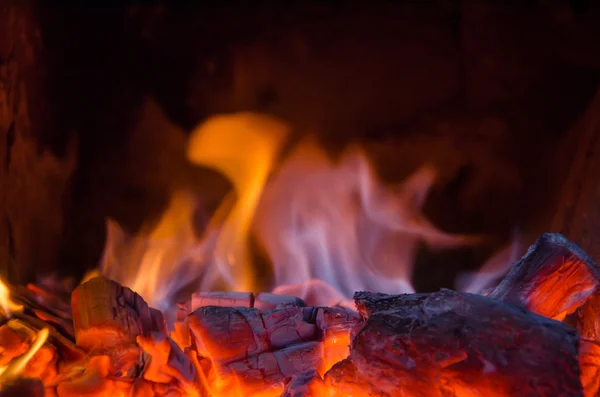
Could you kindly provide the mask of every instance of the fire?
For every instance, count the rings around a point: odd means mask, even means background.
[[[29,348],[25,353],[11,361],[7,366],[0,366],[0,389],[2,385],[14,380],[21,375],[30,361],[34,356],[42,347],[48,338],[49,332],[49,328],[44,328],[38,332],[33,342]],[[8,286],[0,279],[0,307],[6,318],[9,318],[12,313],[20,312],[23,310],[23,306],[13,301],[10,296],[10,292]]]
[[[254,233],[270,259],[274,276],[273,291],[303,297],[311,304],[329,305],[343,303],[357,290],[375,290],[388,293],[415,292],[410,282],[413,258],[418,243],[423,242],[433,247],[446,247],[472,243],[477,240],[467,236],[447,234],[435,228],[420,211],[436,176],[435,170],[427,166],[417,171],[400,186],[390,187],[379,181],[365,154],[358,149],[349,150],[336,162],[311,141],[303,142],[280,164],[279,155],[291,127],[276,118],[259,114],[241,113],[213,117],[194,130],[188,144],[187,156],[191,162],[217,170],[232,182],[234,190],[217,211],[204,235],[199,238],[194,233],[192,219],[197,200],[186,192],[174,192],[169,206],[157,224],[129,237],[115,222],[109,220],[107,242],[101,266],[102,274],[132,288],[146,298],[152,306],[163,308],[171,304],[174,293],[192,280],[200,291],[224,290],[237,291],[254,291],[261,285],[254,273],[248,246],[249,234]]]
[[[336,161],[311,140],[302,142],[283,160],[279,158],[290,127],[281,121],[265,115],[242,113],[211,118],[194,130],[188,144],[187,156],[190,162],[217,170],[231,181],[234,190],[222,203],[202,236],[195,236],[192,219],[198,200],[184,191],[174,192],[169,205],[157,223],[134,236],[127,236],[114,221],[108,221],[108,238],[101,269],[103,274],[128,286],[146,298],[152,306],[163,308],[171,306],[173,294],[187,282],[195,280],[197,291],[257,291],[261,283],[254,274],[248,242],[252,232],[268,256],[273,267],[274,281],[270,288],[274,293],[299,296],[312,306],[343,306],[354,309],[350,297],[356,290],[375,290],[388,293],[404,293],[415,292],[410,282],[416,245],[423,242],[434,248],[471,244],[477,240],[471,237],[444,233],[433,226],[421,212],[426,197],[436,178],[436,170],[427,166],[419,169],[400,186],[388,186],[378,179],[365,153],[355,148],[349,149]],[[280,395],[284,385],[275,385],[267,390],[254,390],[234,374],[222,374],[213,363],[213,377],[203,380],[204,387],[214,396],[237,394],[264,397]],[[351,334],[341,332],[324,335],[322,363],[318,369],[320,376],[348,355]],[[324,384],[311,382],[311,389],[316,396],[330,393]],[[175,339],[182,343],[181,324],[176,324]]]
[[[4,313],[5,317],[10,317],[12,312],[19,312],[23,310],[23,306],[18,304],[12,300],[11,300],[10,296],[10,292],[6,284],[5,285],[1,279],[0,282],[0,310]]]
[[[165,309],[169,306],[171,293],[181,287],[183,282],[187,281],[190,275],[185,266],[174,266],[182,260],[182,253],[192,252],[198,243],[191,221],[195,205],[193,197],[183,192],[175,192],[172,197],[169,205],[154,228],[145,228],[138,235],[129,236],[112,220],[107,221],[107,243],[103,256],[101,268],[102,274],[112,279],[118,280],[143,296],[155,307]],[[202,268],[193,270],[201,272]],[[94,277],[93,273],[87,277]]]
[[[425,302],[404,318],[403,311],[384,306],[381,312],[388,316],[368,319],[358,298],[359,315],[349,297],[356,291],[375,291],[394,295],[415,292],[411,282],[416,245],[422,242],[435,249],[477,243],[477,237],[449,234],[437,229],[421,212],[437,173],[432,167],[422,166],[398,186],[389,186],[379,179],[365,152],[352,147],[335,159],[311,140],[299,143],[285,158],[280,158],[291,127],[270,116],[245,113],[213,117],[193,131],[186,154],[190,162],[217,170],[230,180],[234,189],[224,201],[201,236],[192,223],[200,200],[186,190],[176,190],[161,217],[134,235],[128,235],[112,220],[107,221],[107,243],[99,270],[88,273],[72,297],[72,333],[75,344],[58,333],[44,348],[50,330],[29,331],[27,343],[12,351],[10,364],[0,368],[0,387],[23,375],[42,379],[48,392],[64,397],[86,394],[101,397],[179,395],[188,397],[237,395],[259,397],[280,396],[285,391],[312,396],[370,396],[365,384],[371,381],[407,395],[418,394],[425,381],[440,380],[440,392],[452,391],[455,396],[508,395],[506,380],[490,373],[500,373],[497,364],[476,356],[460,343],[445,350],[433,343],[441,326],[472,318],[460,313],[438,317],[442,301]],[[520,248],[517,240],[493,257],[478,274],[465,276],[463,289],[477,294],[505,272]],[[542,278],[526,308],[560,320],[568,313],[558,309],[565,295],[555,287],[566,278]],[[266,288],[276,294],[258,293],[267,281],[257,279],[248,242],[254,236],[272,264],[273,280]],[[191,282],[197,292],[228,291],[220,294],[196,294],[180,306],[170,334],[162,317],[173,313],[175,294]],[[593,388],[597,344],[584,344],[581,366],[585,371],[582,379]],[[10,299],[8,287],[0,281],[0,307],[7,317],[24,308]],[[417,375],[413,378],[373,376],[382,364]],[[55,356],[55,341],[67,345],[74,362]],[[586,280],[588,269],[570,264],[569,278]],[[410,295],[399,307],[404,309],[423,298]],[[466,293],[452,302],[458,307],[473,296]],[[471,366],[474,376],[483,379],[475,388],[469,381]],[[100,275],[119,281],[146,299],[106,278],[92,279]],[[594,278],[583,291],[590,294],[596,286]],[[390,335],[404,328],[403,340]],[[45,320],[44,314],[36,314],[32,321]],[[55,371],[44,377],[44,369]],[[424,357],[422,367],[415,359]]]
[[[21,356],[15,359],[7,366],[3,368],[0,368],[0,387],[4,384],[17,378],[25,369],[27,365],[44,344],[48,338],[49,332],[49,328],[45,328],[40,330],[31,346],[27,352]]]
[[[474,243],[479,240],[469,236],[449,234],[439,230],[423,215],[422,210],[426,197],[436,178],[436,171],[428,165],[418,169],[399,186],[389,186],[379,180],[365,153],[352,147],[335,160],[311,140],[301,142],[283,159],[281,153],[291,128],[278,119],[261,114],[242,113],[213,117],[194,130],[188,142],[187,157],[190,162],[217,170],[230,180],[234,189],[221,204],[201,236],[195,229],[193,219],[200,200],[185,189],[173,192],[168,206],[159,219],[134,235],[128,235],[112,220],[107,221],[107,241],[99,273],[135,290],[153,307],[165,310],[173,307],[175,294],[190,283],[196,291],[260,291],[266,280],[257,280],[248,241],[253,234],[267,255],[273,268],[273,282],[266,288],[274,293],[299,296],[310,306],[341,306],[355,310],[350,298],[355,291],[372,290],[393,294],[414,292],[411,282],[414,255],[420,242],[436,249]],[[194,364],[203,386],[213,396],[237,394],[264,397],[281,395],[284,385],[278,383],[267,390],[255,390],[234,373],[223,373],[213,361],[215,357],[196,358],[194,350],[186,354]],[[318,374],[308,387],[314,395],[333,395],[334,391],[319,381],[330,368],[348,355],[351,336],[347,331],[325,334],[320,344],[321,354]],[[185,352],[189,333],[177,322],[171,337]],[[165,355],[167,342],[159,346],[146,343],[145,348]],[[201,368],[200,359],[211,362],[211,371]],[[158,366],[148,376],[165,377]],[[86,278],[98,275],[91,272]]]
[[[215,263],[230,280],[228,284],[238,290],[251,291],[255,285],[255,280],[253,280],[247,241],[255,211],[259,202],[263,188],[289,129],[284,123],[269,116],[243,113],[229,116],[217,116],[207,121],[194,131],[188,146],[188,157],[193,163],[213,168],[227,176],[233,184],[237,198],[236,202],[225,220],[216,243],[214,258]],[[236,280],[231,280],[233,273]]]
[[[328,298],[336,293],[314,293],[315,279],[329,286],[318,290],[334,288],[346,299],[358,290],[374,290],[386,293],[414,293],[410,280],[414,256],[418,242],[423,242],[434,247],[446,247],[475,242],[471,237],[450,235],[436,229],[420,212],[426,197],[436,177],[435,169],[426,166],[418,170],[399,187],[390,187],[379,181],[365,154],[358,149],[348,150],[339,161],[332,161],[321,148],[309,141],[298,146],[282,165],[266,188],[256,216],[255,226],[257,235],[269,255],[274,268],[276,286],[289,294],[307,298],[311,304],[329,305],[337,303]]]
[[[194,163],[214,168],[226,175],[233,183],[235,196],[229,196],[217,211],[208,229],[200,240],[195,234],[192,219],[197,199],[184,191],[175,192],[168,207],[156,225],[145,229],[135,236],[127,236],[115,222],[108,220],[107,241],[101,267],[104,275],[132,288],[146,298],[152,306],[163,308],[168,307],[173,294],[191,280],[199,280],[198,290],[223,289],[237,291],[251,291],[255,285],[247,242],[254,213],[270,170],[287,133],[288,126],[270,117],[243,113],[230,116],[217,116],[198,127],[193,133],[188,146],[188,157]]]

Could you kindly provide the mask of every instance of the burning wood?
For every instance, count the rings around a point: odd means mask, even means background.
[[[303,308],[293,306],[263,313],[253,308],[237,308],[210,306],[200,308],[189,315],[189,323],[199,354],[212,359],[216,367],[216,376],[220,378],[235,376],[248,391],[282,384],[286,378],[302,372],[319,368],[323,357],[323,347],[319,341],[318,326],[305,321]]]
[[[297,297],[288,295],[276,294],[261,292],[255,296],[253,308],[254,307],[263,311],[268,310],[272,310],[276,309],[280,307],[289,306],[294,306],[303,307],[307,304],[301,299]]]
[[[561,321],[580,307],[597,291],[600,284],[600,267],[582,250],[559,234],[544,234],[529,250],[525,256],[518,262],[514,266],[507,276],[491,294],[492,298],[521,305],[536,313]]]
[[[489,297],[443,290],[432,294],[385,295],[362,292],[354,295],[358,313],[344,307],[309,307],[299,298],[267,293],[195,293],[188,302],[178,304],[174,329],[169,333],[162,312],[149,307],[139,295],[113,281],[100,277],[91,279],[73,290],[70,310],[62,298],[43,287],[7,288],[12,304],[24,309],[12,313],[12,318],[0,324],[0,372],[41,380],[46,396],[175,396],[198,397],[226,395],[277,396],[295,397],[388,395],[467,396],[596,396],[600,387],[600,343],[596,336],[598,266],[578,248],[559,235],[543,235]],[[38,386],[4,375],[0,385],[1,395],[41,395]],[[47,331],[47,341],[36,339],[42,329]],[[581,338],[568,324],[573,324],[585,337]],[[31,353],[36,343],[39,349]]]
[[[600,361],[600,343],[587,339],[581,339],[579,353],[579,362],[581,373],[581,380],[584,391],[584,395],[587,397],[593,397],[597,396],[600,389],[600,378],[599,374],[600,368],[599,369]]]
[[[195,366],[190,358],[186,356],[176,343],[166,336],[157,332],[153,332],[150,336],[144,337],[138,337],[138,343],[148,356],[148,361],[143,373],[143,378],[152,383],[170,385],[172,389],[177,389],[180,395],[195,396],[200,396],[204,395],[205,390],[199,379],[199,375]]]
[[[436,396],[452,395],[461,396],[483,395],[492,396],[541,396],[550,392],[554,396],[577,396],[582,394],[577,357],[578,351],[578,338],[575,331],[562,324],[489,298],[446,290],[437,293],[390,296],[381,294],[357,293],[355,299],[360,311],[366,319],[366,324],[352,343],[350,356],[333,367],[326,375],[326,384],[339,395],[411,395],[411,391],[419,390],[419,395]]]
[[[306,371],[308,372],[299,373],[291,377],[289,382],[287,384],[281,397],[310,397],[319,396],[324,388],[323,382],[316,371]]]
[[[122,344],[130,345],[135,344],[137,336],[152,331],[152,317],[149,307],[139,295],[113,281],[101,277],[97,277],[77,287],[73,292],[71,300],[73,313],[73,321],[77,345],[87,350],[93,350],[98,348],[109,349]]]
[[[222,292],[204,293],[200,292],[192,295],[191,304],[191,309],[194,310],[201,307],[210,306],[237,307],[253,307],[254,303],[254,294],[247,292]]]

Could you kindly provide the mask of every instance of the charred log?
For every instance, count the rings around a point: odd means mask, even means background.
[[[321,332],[324,344],[323,367],[318,369],[321,376],[336,363],[344,359],[348,356],[351,342],[364,324],[357,312],[342,307],[334,308],[325,308],[318,308],[315,321]]]
[[[79,286],[73,291],[71,303],[72,303],[73,321],[77,345],[92,352],[98,345],[108,348],[122,344],[135,345],[137,336],[146,334],[153,329],[152,315],[148,306],[139,295],[115,282],[102,277],[96,277]]]
[[[203,396],[207,392],[200,381],[196,368],[190,359],[183,352],[176,343],[166,336],[155,332],[146,337],[138,337],[138,343],[148,356],[148,361],[143,372],[143,378],[149,382],[161,384],[170,384],[173,388],[179,390],[180,395],[193,396]]]
[[[600,268],[582,249],[559,234],[543,234],[536,242],[522,259],[514,265],[511,271],[495,290],[490,294],[491,298],[520,305],[536,313],[561,321],[568,315],[580,307],[597,291],[600,284]]]
[[[262,313],[258,309],[209,306],[200,308],[190,314],[189,321],[190,327],[200,353],[205,356],[210,357],[218,361],[241,360],[246,357],[295,344],[318,339],[316,325],[304,321],[302,308],[293,307]]]
[[[71,309],[68,302],[59,297],[54,295],[35,285],[30,284],[26,287],[19,286],[10,288],[11,299],[24,306],[24,313],[29,314],[51,325],[58,330],[63,335],[70,340],[74,340],[74,333],[72,321]]]
[[[137,336],[150,334],[152,331],[162,327],[160,319],[155,314],[153,322],[152,312],[146,303],[139,295],[115,282],[102,277],[96,277],[78,286],[72,293],[72,307],[76,344],[92,355],[108,356],[110,363],[110,375],[125,378],[136,378],[143,366],[141,351],[136,342]],[[95,377],[99,374],[87,372],[86,376]],[[73,385],[77,388],[78,382]]]
[[[294,296],[261,292],[256,295],[250,292],[199,292],[193,294],[189,303],[180,304],[180,309],[185,310],[187,307],[188,313],[201,307],[211,306],[236,307],[255,308],[264,311],[272,310],[288,306],[304,307],[307,304],[301,299]]]
[[[191,311],[201,307],[210,306],[237,307],[243,307],[248,308],[253,307],[254,301],[254,295],[249,292],[201,292],[192,294],[191,305]]]
[[[355,295],[356,302],[367,322],[352,343],[350,357],[335,365],[326,375],[324,382],[341,396],[356,393],[379,395],[401,395],[410,390],[418,390],[421,395],[436,396],[474,395],[501,396],[536,396],[550,394],[554,396],[583,396],[577,357],[579,342],[575,331],[562,324],[511,305],[485,297],[444,290],[437,293],[391,296],[380,294],[359,293]]]
[[[318,308],[306,308],[291,306],[265,312],[252,308],[238,308],[210,306],[200,308],[190,314],[188,319],[191,332],[199,353],[210,358],[216,365],[218,377],[229,377],[234,376],[240,379],[246,389],[251,390],[267,387],[280,387],[286,378],[303,372],[322,368],[325,352],[322,332],[314,322]]]
[[[296,344],[271,352],[267,352],[248,357],[246,360],[239,360],[228,363],[224,363],[220,365],[218,376],[240,379],[244,387],[248,392],[260,390],[266,388],[280,388],[285,379],[300,373],[312,370],[319,367],[323,356],[323,345],[319,342],[307,342]]]
[[[600,343],[595,341],[583,338],[580,342],[579,357],[579,364],[581,372],[581,380],[585,397],[595,397],[600,395]]]
[[[588,299],[586,303],[570,316],[564,321],[578,330],[583,337],[600,343],[600,321],[598,321],[600,314],[600,296],[597,291],[592,297]]]
[[[261,292],[256,295],[254,301],[253,307],[264,311],[273,310],[281,307],[290,306],[294,306],[303,307],[307,304],[301,299],[297,297],[293,296]]]
[[[36,331],[37,332],[44,328],[49,329],[49,341],[59,347],[62,355],[69,360],[76,360],[82,358],[85,354],[84,350],[73,343],[72,341],[65,337],[50,324],[47,323],[42,320],[23,313],[16,313],[14,316],[17,322],[23,326]]]
[[[319,375],[316,371],[309,371],[297,374],[291,377],[289,381],[286,385],[283,393],[281,397],[312,397],[321,395],[320,391],[324,387],[323,382]]]

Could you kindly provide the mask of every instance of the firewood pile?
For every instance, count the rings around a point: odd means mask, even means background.
[[[558,234],[545,234],[535,243],[498,286],[486,296],[443,290],[433,293],[393,295],[358,291],[354,297],[357,311],[342,307],[309,307],[299,298],[268,293],[215,292],[195,294],[175,308],[177,321],[169,328],[161,312],[148,306],[139,294],[109,279],[98,276],[72,289],[55,282],[9,288],[9,300],[4,299],[0,336],[0,396],[117,396],[284,396],[288,397],[313,396],[598,396],[600,388],[600,326],[598,321],[600,269],[581,249]]]

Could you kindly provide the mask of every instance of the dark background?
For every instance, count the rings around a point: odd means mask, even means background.
[[[30,38],[23,47],[17,34],[3,50],[0,66],[14,60],[28,92],[27,103],[31,125],[29,134],[37,143],[38,153],[46,148],[67,168],[61,184],[51,184],[43,191],[56,203],[22,228],[23,236],[37,224],[38,243],[15,233],[15,210],[7,210],[7,276],[20,282],[48,270],[79,276],[97,263],[104,243],[104,219],[111,216],[131,231],[161,212],[173,187],[192,185],[204,197],[208,214],[228,189],[227,181],[214,173],[191,166],[183,160],[184,134],[211,114],[251,109],[275,114],[294,124],[298,136],[314,131],[332,154],[356,140],[366,147],[383,179],[397,183],[426,161],[438,166],[442,173],[426,206],[426,213],[444,230],[487,234],[491,240],[475,250],[421,255],[415,277],[418,290],[431,290],[450,285],[457,271],[478,265],[508,239],[514,228],[524,232],[526,241],[548,229],[577,139],[567,132],[596,94],[600,69],[600,2],[591,1],[524,1],[440,0],[436,1],[300,2],[195,2],[110,5],[41,1],[6,5],[27,22],[5,26]],[[11,151],[9,122],[3,132],[8,155]],[[43,207],[48,201],[33,194],[32,201]],[[33,256],[22,253],[29,248],[40,253]],[[33,48],[35,61],[26,57]],[[52,227],[59,216],[62,226]]]

